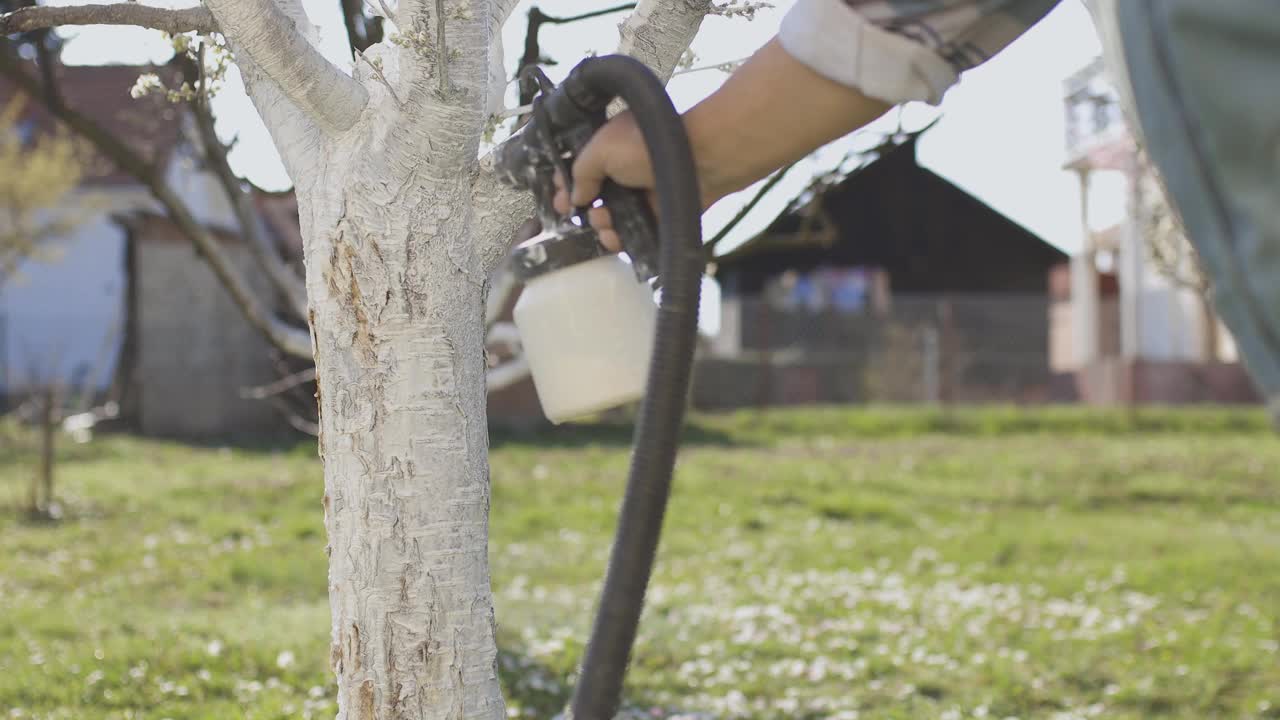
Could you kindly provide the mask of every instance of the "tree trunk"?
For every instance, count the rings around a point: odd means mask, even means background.
[[[38,479],[38,488],[33,486],[32,495],[32,514],[47,513],[51,510],[53,501],[54,457],[56,434],[56,422],[55,405],[56,393],[52,385],[44,389],[40,401],[40,432],[41,452]]]
[[[316,183],[300,194],[304,218],[314,218],[307,232],[307,278],[316,361],[330,567],[329,590],[333,621],[331,658],[339,689],[339,720],[414,718],[504,718],[504,709],[497,678],[495,629],[487,557],[489,499],[484,348],[484,299],[487,259],[476,252],[469,183],[439,177],[424,156],[418,173],[411,173],[396,196],[370,188],[389,186],[385,169],[372,176],[359,167],[326,175],[347,180],[344,192],[329,194],[327,181]]]
[[[456,52],[445,71],[434,63],[436,52],[406,52],[386,43],[371,48],[354,74],[369,91],[369,107],[349,130],[324,136],[322,152],[288,153],[299,205],[317,386],[331,608],[331,663],[338,682],[338,720],[500,720],[506,716],[497,673],[497,647],[488,562],[489,471],[484,348],[486,285],[516,224],[530,214],[531,198],[508,191],[479,203],[473,197],[485,186],[476,159],[486,118],[492,37],[482,3],[476,2],[467,18],[459,14],[449,23],[447,47]],[[379,62],[379,73],[397,90],[391,91],[370,68]],[[268,106],[273,98],[259,96],[254,102]]]
[[[295,185],[304,240],[307,293],[319,399],[320,450],[324,463],[333,669],[338,679],[339,720],[504,719],[505,715],[497,673],[497,652],[488,560],[489,481],[484,346],[487,283],[519,221],[532,215],[532,196],[501,187],[491,169],[476,161],[484,125],[500,105],[505,81],[501,68],[500,29],[515,0],[401,4],[397,25],[415,30],[400,46],[384,43],[370,48],[353,72],[364,109],[329,113],[320,81],[276,93],[267,77],[288,78],[308,58],[281,57],[247,32],[261,22],[244,10],[253,0],[206,0],[234,47],[255,104],[269,126]],[[291,0],[270,0],[297,19],[301,8]],[[292,111],[306,105],[325,122],[314,123]],[[641,6],[679,5],[686,0],[645,0]]]
[[[1201,361],[1208,363],[1217,363],[1220,358],[1219,348],[1220,342],[1220,335],[1218,321],[1214,308],[1207,289],[1198,290],[1197,297],[1201,318]]]
[[[121,339],[113,377],[106,398],[118,404],[119,426],[132,430],[140,428],[139,394],[136,374],[137,370],[139,334],[138,319],[138,280],[137,267],[138,241],[134,230],[125,228],[124,259],[125,294],[122,309],[123,316]]]

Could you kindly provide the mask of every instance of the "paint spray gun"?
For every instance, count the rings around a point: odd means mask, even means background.
[[[503,182],[535,194],[544,232],[515,248],[512,257],[515,272],[525,284],[514,317],[544,413],[555,423],[642,398],[636,425],[631,467],[605,583],[570,709],[573,720],[610,720],[615,716],[664,517],[688,392],[696,338],[701,280],[705,265],[700,229],[701,202],[691,151],[683,123],[658,78],[641,63],[624,55],[584,59],[557,88],[538,72],[541,93],[534,101],[531,121],[497,150],[496,165]],[[582,212],[563,218],[552,207],[557,170],[570,182],[572,161],[606,120],[606,108],[616,97],[626,102],[645,141],[654,171],[658,210],[655,218],[643,193],[606,182],[601,193],[631,264],[604,251]],[[659,304],[654,306],[654,285],[661,283]]]
[[[636,401],[643,395],[656,322],[654,291],[658,269],[657,223],[643,193],[606,180],[600,197],[609,209],[628,260],[605,251],[582,211],[561,217],[553,206],[555,173],[569,181],[573,160],[606,120],[606,106],[614,98],[582,81],[581,65],[557,89],[536,66],[526,70],[538,79],[542,93],[533,101],[531,121],[518,134],[498,149],[495,165],[501,179],[516,188],[533,192],[543,232],[514,249],[511,258],[513,273],[525,285],[513,315],[545,416],[557,423]]]

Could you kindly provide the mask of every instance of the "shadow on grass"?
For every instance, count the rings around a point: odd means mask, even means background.
[[[1277,437],[1265,412],[1255,407],[1194,407],[1125,409],[1101,409],[1070,406],[929,408],[901,406],[851,406],[845,405],[691,413],[680,437],[684,447],[768,447],[794,440],[856,440],[928,436],[960,436],[987,437],[1041,435],[1068,436],[1184,434]],[[633,444],[633,417],[619,414],[595,422],[555,426],[541,422],[522,428],[490,423],[490,446],[533,446],[552,449],[625,448]],[[207,438],[144,438],[151,446],[215,450],[229,449],[244,454],[284,454],[301,457],[317,458],[317,439],[284,428],[268,434],[240,434]],[[58,462],[86,462],[127,455],[137,448],[129,443],[142,439],[123,428],[106,428],[83,446],[59,435]],[[33,430],[0,421],[0,466],[35,462],[39,450]]]
[[[62,529],[71,524],[87,520],[99,520],[108,516],[108,511],[99,505],[79,498],[70,501],[59,498],[48,508],[33,511],[28,502],[16,500],[16,495],[8,500],[0,499],[0,530],[10,527],[21,527],[53,532]]]
[[[130,427],[105,423],[95,427],[90,440],[82,443],[77,442],[68,434],[59,430],[55,437],[56,463],[90,462],[130,456],[138,447],[131,443],[144,442],[152,447],[161,448],[168,446],[181,449],[216,450],[224,448],[253,453],[294,452],[316,452],[316,439],[290,430],[265,435],[257,434],[232,434],[219,437],[191,438],[186,437],[146,436],[137,433]],[[7,421],[0,421],[0,466],[37,463],[41,451],[40,439],[36,428]]]
[[[630,422],[604,422],[588,424],[568,424],[555,427],[545,426],[522,430],[498,427],[490,428],[490,446],[496,448],[508,445],[530,445],[542,448],[573,449],[592,447],[630,447],[633,441],[634,425]],[[733,433],[694,421],[686,424],[680,438],[681,444],[687,446],[731,447],[752,444],[744,438],[735,437]]]
[[[1276,437],[1276,432],[1265,412],[1255,407],[1159,407],[1136,409],[1103,409],[1073,406],[975,406],[948,408],[846,405],[842,406],[812,406],[691,413],[681,437],[682,446],[739,447],[771,447],[783,442],[823,439],[852,441],[873,439],[936,436],[969,437],[993,437],[1039,435],[1062,436],[1145,436],[1180,434]],[[629,417],[586,424],[540,425],[521,430],[504,427],[491,427],[491,446],[522,445],[567,449],[590,447],[626,447],[632,444],[633,423]]]
[[[1276,431],[1265,412],[1257,407],[1173,406],[1126,409],[1047,405],[1043,406],[965,406],[936,408],[917,406],[823,406],[778,408],[695,415],[694,422],[730,433],[738,442],[767,442],[781,438],[829,436],[857,439],[937,435],[991,437],[1046,434],[1075,436],[1176,434],[1219,435],[1257,435],[1274,438]]]
[[[500,646],[498,661],[499,676],[509,710],[518,706],[519,715],[512,716],[550,720],[561,716],[566,710],[572,696],[574,679],[568,670],[553,667],[535,660],[515,648]],[[663,718],[679,714],[684,717],[696,717],[672,708],[664,708],[629,689],[624,695],[623,706],[616,718],[622,720],[629,718]],[[564,656],[564,666],[576,669],[577,661]]]

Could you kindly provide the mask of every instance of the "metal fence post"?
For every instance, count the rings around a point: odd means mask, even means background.
[[[940,368],[939,335],[937,327],[932,324],[924,327],[922,334],[922,346],[923,355],[922,372],[923,402],[934,405],[940,403]]]

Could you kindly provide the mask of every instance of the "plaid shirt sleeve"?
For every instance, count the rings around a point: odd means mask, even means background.
[[[894,104],[915,99],[937,104],[963,71],[978,65],[1001,50],[1050,11],[1059,0],[798,0],[783,20],[778,39],[785,50],[820,74],[871,96]]]

